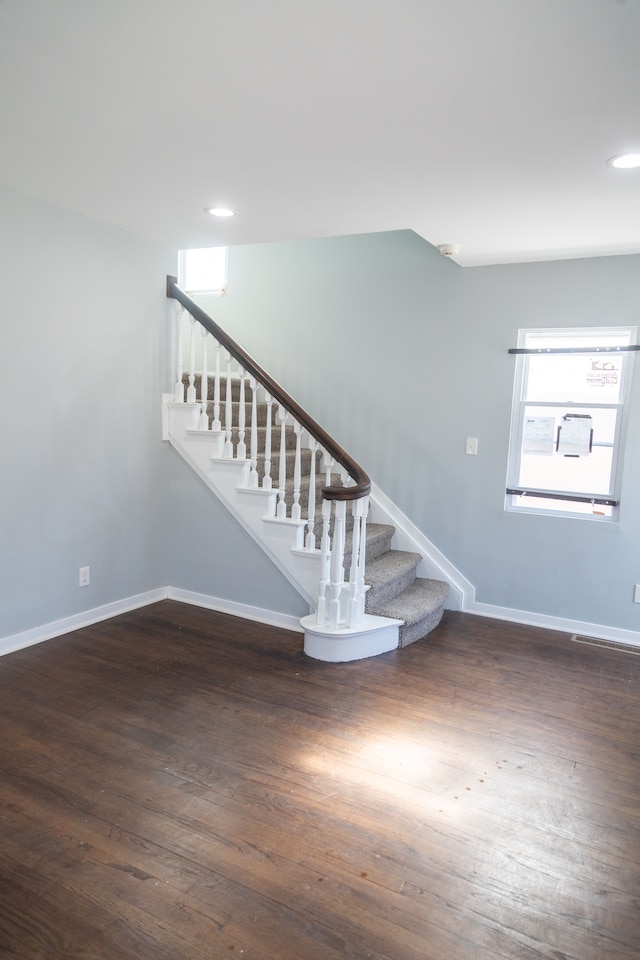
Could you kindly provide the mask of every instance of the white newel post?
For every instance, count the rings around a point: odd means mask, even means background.
[[[329,583],[331,554],[331,546],[329,532],[332,506],[332,502],[328,500],[322,500],[322,523],[319,592],[317,604],[316,621],[318,625],[324,625],[327,619],[327,591]]]
[[[357,624],[361,623],[364,618],[365,612],[365,605],[367,588],[365,586],[366,546],[367,517],[371,497],[367,496],[359,501],[362,505],[362,515],[360,527],[360,547],[358,561],[358,599]]]
[[[347,622],[349,627],[355,627],[362,621],[364,614],[364,603],[365,599],[364,578],[366,542],[366,518],[368,510],[368,497],[358,499],[352,503],[353,526],[352,543],[352,551],[349,582],[349,606]]]
[[[332,629],[337,629],[340,622],[341,594],[344,583],[344,560],[345,526],[346,504],[344,500],[335,501],[334,526],[331,549],[328,622]]]
[[[174,390],[174,400],[181,403],[185,401],[185,391],[183,379],[183,347],[182,338],[184,309],[181,304],[177,304],[177,330],[178,334],[177,345],[177,377]]]
[[[358,589],[358,560],[360,544],[360,532],[361,514],[358,508],[359,501],[352,502],[352,513],[353,521],[351,557],[349,577],[349,602],[347,616],[347,622],[350,627],[354,626],[357,621]]]

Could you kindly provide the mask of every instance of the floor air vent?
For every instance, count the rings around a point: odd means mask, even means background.
[[[595,638],[578,635],[572,635],[571,640],[575,642],[599,647],[611,650],[615,650],[626,653],[640,655],[640,647],[635,647],[627,644]]]

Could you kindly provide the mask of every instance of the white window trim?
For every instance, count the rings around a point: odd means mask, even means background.
[[[631,389],[634,352],[625,352],[621,373],[621,385],[617,403],[598,403],[591,401],[574,404],[578,408],[601,409],[614,409],[618,411],[615,434],[613,442],[612,478],[611,489],[607,495],[594,494],[590,491],[579,494],[575,491],[544,489],[549,496],[547,505],[526,506],[523,498],[507,492],[505,500],[505,511],[512,513],[560,517],[610,523],[619,522],[624,447]],[[515,358],[516,364],[513,395],[507,473],[507,490],[524,489],[518,484],[523,437],[524,409],[533,406],[566,408],[572,404],[559,401],[532,401],[524,398],[524,392],[527,381],[529,354],[518,354]],[[518,331],[518,349],[527,349],[528,342],[536,337],[543,337],[551,340],[557,338],[588,338],[589,345],[605,347],[616,334],[629,334],[629,345],[637,344],[637,328],[630,326],[614,327],[528,328]],[[583,496],[589,499],[609,499],[617,501],[617,505],[611,507],[611,515],[572,511],[559,505],[576,496]]]

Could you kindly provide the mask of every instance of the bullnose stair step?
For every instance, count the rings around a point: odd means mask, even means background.
[[[442,618],[449,589],[448,583],[438,580],[418,578],[400,593],[384,602],[375,605],[375,610],[370,611],[379,615],[404,620],[404,625],[400,629],[400,647],[405,647],[414,642],[423,638],[437,626]]]

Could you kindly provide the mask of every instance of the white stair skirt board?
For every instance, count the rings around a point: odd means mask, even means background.
[[[467,604],[472,603],[475,596],[475,588],[464,576],[382,491],[376,484],[372,482],[370,502],[369,522],[391,523],[395,528],[394,545],[397,549],[418,552],[423,558],[417,572],[419,577],[439,579],[449,584],[449,592],[445,608],[452,610],[465,610]]]
[[[317,625],[315,613],[300,620],[304,631],[304,651],[309,657],[327,662],[349,662],[379,655],[398,648],[399,640],[399,629],[403,621],[375,616],[365,615],[363,622],[356,628],[331,628],[327,625]]]

